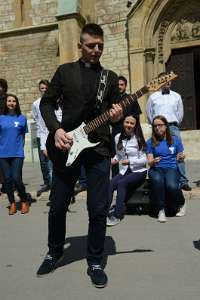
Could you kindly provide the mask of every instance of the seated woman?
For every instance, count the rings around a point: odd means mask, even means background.
[[[179,210],[176,216],[184,216],[186,211],[186,206],[184,197],[181,189],[179,185],[179,173],[177,167],[177,160],[183,160],[185,156],[184,157],[183,150],[183,146],[181,140],[176,136],[171,136],[168,123],[165,117],[158,115],[153,119],[152,128],[152,136],[147,142],[147,157],[150,168],[148,173],[150,181],[149,188],[150,186],[150,194],[151,200],[155,202],[158,208],[158,222],[166,222],[166,215],[165,215],[167,204],[167,197],[168,197],[176,210],[179,206]]]
[[[112,203],[113,193],[117,189],[116,204],[115,208],[112,213],[107,219],[107,226],[112,226],[116,225],[120,222],[124,215],[125,207],[125,201],[128,188],[131,186],[132,189],[136,189],[144,183],[146,176],[147,172],[146,165],[146,155],[144,151],[145,146],[145,142],[139,120],[139,118],[131,115],[126,116],[123,122],[123,127],[121,133],[117,134],[115,137],[116,153],[115,157],[111,160],[112,165],[119,164],[119,174],[113,177],[110,183],[110,204]]]

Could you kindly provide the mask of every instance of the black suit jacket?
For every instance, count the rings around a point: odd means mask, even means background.
[[[54,75],[47,92],[43,96],[40,103],[40,108],[42,116],[52,136],[54,136],[56,130],[61,127],[67,132],[68,132],[78,127],[85,119],[85,98],[84,100],[82,81],[79,61],[65,64],[59,66]],[[119,97],[118,78],[114,72],[110,71],[109,72],[107,84],[102,105],[101,113],[110,108],[113,103],[117,102]],[[95,151],[103,155],[110,155],[110,134],[109,125],[107,124],[97,129],[95,133],[95,141],[99,141],[101,142],[99,146],[95,147]],[[56,101],[62,96],[63,98],[63,114],[62,121],[60,124],[54,114]]]

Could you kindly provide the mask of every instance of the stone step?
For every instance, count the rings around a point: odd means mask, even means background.
[[[187,131],[181,131],[181,135],[185,151],[186,156],[186,160],[199,160],[200,158],[199,150],[200,148],[200,130],[189,130]],[[36,142],[32,143],[30,124],[28,121],[29,125],[29,132],[26,136],[25,147],[25,153],[26,161],[38,161],[38,156]],[[143,122],[142,127],[144,133],[145,139],[148,139],[151,135],[151,126],[148,124],[144,123]],[[34,132],[32,135],[35,140]]]

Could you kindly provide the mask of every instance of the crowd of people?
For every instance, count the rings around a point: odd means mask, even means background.
[[[186,212],[186,205],[182,190],[191,190],[186,174],[184,162],[185,155],[180,135],[180,126],[183,116],[183,105],[181,96],[170,89],[170,83],[164,85],[161,89],[150,96],[147,103],[147,116],[152,128],[152,136],[145,142],[140,122],[140,116],[142,112],[137,101],[126,107],[121,107],[120,102],[128,96],[126,92],[127,81],[124,76],[117,76],[114,72],[104,69],[99,61],[103,52],[104,42],[104,34],[102,28],[96,24],[88,24],[83,27],[78,46],[81,52],[81,58],[76,62],[60,65],[56,71],[50,83],[46,80],[40,80],[39,85],[40,97],[32,103],[32,115],[37,127],[37,142],[43,183],[37,192],[37,196],[50,190],[50,207],[48,221],[48,252],[37,272],[38,277],[46,275],[54,270],[63,256],[66,230],[66,215],[75,186],[78,192],[87,189],[87,206],[89,218],[87,257],[88,268],[87,272],[96,288],[106,286],[108,279],[102,265],[106,227],[117,225],[124,218],[128,191],[134,191],[143,184],[149,176],[149,200],[153,203],[159,222],[164,223],[169,210],[172,215],[179,217],[184,216]],[[6,80],[0,78],[0,168],[3,185],[10,204],[8,214],[12,215],[16,213],[16,204],[14,194],[16,189],[21,202],[21,214],[29,213],[29,204],[25,187],[23,183],[22,172],[24,157],[24,144],[27,131],[27,119],[21,112],[17,95],[9,94]],[[92,147],[77,146],[84,147],[72,165],[66,166],[68,155],[78,141],[73,138],[73,130],[78,129],[83,121],[88,125],[88,138],[90,143],[97,143]],[[94,119],[99,117],[103,112],[104,116],[101,126],[90,125]],[[112,198],[116,191],[116,199]],[[84,183],[81,187],[81,178]]]

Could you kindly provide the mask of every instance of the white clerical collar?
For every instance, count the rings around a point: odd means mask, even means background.
[[[84,65],[86,68],[91,68],[92,64],[88,62],[85,62],[82,58],[81,61]]]

